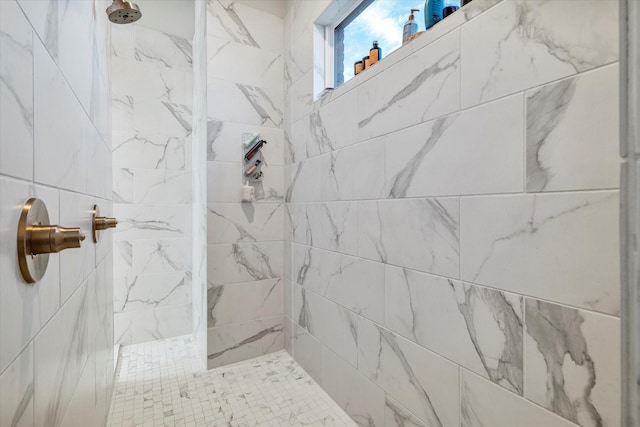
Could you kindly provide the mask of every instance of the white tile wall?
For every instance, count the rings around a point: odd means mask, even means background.
[[[191,316],[192,285],[189,279],[191,273],[192,197],[191,145],[193,100],[192,65],[192,41],[135,24],[130,26],[119,26],[114,29],[112,56],[113,84],[113,183],[114,213],[120,222],[115,234],[116,270],[114,290],[115,334],[120,344],[130,344],[191,333],[193,324]]]
[[[89,210],[98,203],[103,213],[111,214],[111,182],[110,81],[109,58],[111,28],[102,14],[108,2],[102,0],[58,2],[47,0],[12,1],[0,1],[0,271],[0,424],[9,426],[76,425],[79,419],[91,426],[105,423],[111,393],[113,365],[112,292],[112,252],[109,231],[101,244],[95,246],[90,237]],[[81,248],[50,255],[47,272],[41,282],[28,286],[20,275],[14,241],[21,205],[31,197],[38,197],[46,203],[51,223],[69,227],[81,227],[87,237]]]
[[[284,89],[283,22],[281,18],[244,4],[219,0],[207,1],[207,108],[208,112],[207,159],[207,239],[207,278],[208,364],[210,368],[242,360],[284,348],[285,334],[283,325],[284,249],[284,162],[285,133],[283,129],[285,93]],[[244,183],[242,134],[258,133],[267,143],[262,150],[262,181],[254,184],[256,201],[252,203],[242,203],[242,187]]]
[[[319,83],[314,71],[314,21],[332,1],[293,1],[285,20],[284,68],[286,88],[285,131],[290,140],[285,147],[285,330],[288,334],[287,350],[359,424],[373,426],[587,426],[619,424],[618,102],[618,4],[614,1],[476,0],[360,75],[315,102],[312,95]]]

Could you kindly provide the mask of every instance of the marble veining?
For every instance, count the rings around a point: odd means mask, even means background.
[[[487,289],[465,284],[464,289],[464,299],[458,302],[459,311],[463,315],[469,335],[485,370],[491,380],[522,395],[523,391],[523,326],[521,318],[522,307],[513,307],[513,303],[506,298],[505,294]],[[480,312],[485,309],[489,309],[493,318],[503,334],[505,343],[501,353],[497,357],[493,354],[484,354],[482,338],[479,334],[486,326],[487,321],[481,317]],[[450,286],[454,288],[453,281],[448,280]],[[521,304],[519,298],[517,304]]]
[[[424,144],[402,170],[398,172],[393,180],[388,198],[401,198],[406,197],[407,192],[413,180],[419,166],[427,154],[431,151],[442,135],[453,122],[456,116],[450,116],[435,121],[430,135]]]
[[[616,188],[619,184],[619,160],[618,156],[619,136],[617,131],[619,120],[618,78],[619,68],[616,63],[595,70],[546,85],[526,92],[526,139],[527,191],[548,191]],[[582,150],[580,163],[570,161],[576,152]]]
[[[35,419],[37,425],[45,425],[49,423],[53,425],[59,425],[63,419],[66,408],[69,403],[87,357],[88,336],[87,321],[88,311],[87,304],[87,287],[85,282],[74,294],[63,310],[59,311],[56,318],[48,324],[43,334],[35,340],[35,354],[44,349],[54,341],[59,339],[59,328],[69,328],[73,333],[67,336],[65,340],[57,344],[56,349],[49,354],[49,359],[36,362],[35,378],[38,378],[35,397]],[[58,366],[48,372],[44,372],[47,367]]]
[[[113,161],[115,166],[125,166],[152,169],[172,169],[181,170],[185,168],[185,144],[184,139],[177,136],[148,136],[141,133],[137,133],[127,138],[114,141],[113,156]]]
[[[444,426],[441,416],[435,407],[429,392],[425,389],[420,380],[416,375],[403,350],[397,342],[395,336],[387,330],[374,326],[377,330],[379,335],[379,342],[378,346],[379,350],[378,357],[378,361],[375,368],[378,371],[384,369],[381,364],[381,354],[383,347],[392,353],[394,358],[397,358],[399,365],[413,390],[421,404],[423,413],[429,424],[438,427]],[[373,375],[374,380],[378,375],[377,373]]]
[[[463,280],[497,287],[610,313],[617,313],[619,309],[619,290],[616,284],[618,275],[617,266],[618,241],[616,232],[618,217],[618,193],[614,192],[603,192],[538,195],[522,195],[509,197],[463,198],[461,202],[461,235],[468,236],[462,242],[461,276]],[[512,277],[504,274],[503,263],[509,263],[511,272],[519,275],[520,279],[514,282]],[[534,250],[534,247],[546,247],[546,251]],[[557,264],[557,259],[564,259],[562,264]],[[491,224],[485,222],[490,216]],[[570,265],[581,268],[566,268]]]
[[[235,2],[227,2],[226,7],[220,0],[209,0],[208,5],[208,10],[229,37],[236,42],[255,47],[260,47],[245,24],[235,10]]]
[[[236,86],[249,103],[253,108],[260,118],[260,122],[262,125],[269,124],[272,126],[277,127],[281,126],[283,122],[283,113],[279,107],[274,102],[264,89],[258,87],[236,83]]]
[[[426,272],[455,277],[459,276],[460,245],[459,241],[460,229],[460,213],[458,200],[454,198],[442,199],[405,199],[360,203],[358,208],[359,228],[358,254],[362,257]]]
[[[458,69],[460,56],[447,52],[440,60],[423,70],[389,99],[386,103],[371,114],[361,119],[358,124],[360,128],[366,127],[369,123],[375,120],[377,116],[383,113],[395,104],[403,100],[412,94],[427,81],[441,74],[450,75]],[[447,83],[448,77],[447,75],[436,92],[437,94],[433,102],[438,99],[438,95],[443,91],[443,87]],[[430,107],[428,103],[423,118],[426,116]]]
[[[224,128],[224,122],[212,119],[207,121],[207,160],[210,161],[216,160],[215,143],[218,137],[221,133]]]
[[[387,395],[385,401],[385,427],[427,427],[427,425],[422,421],[403,407],[396,401],[394,399]]]
[[[565,80],[552,87],[540,91],[527,99],[527,178],[528,182],[527,189],[531,191],[543,191],[548,184],[550,172],[541,159],[541,152],[548,137],[563,119],[569,105],[574,97],[577,83],[573,80]]]
[[[594,322],[596,314],[541,301],[526,300],[526,317],[527,335],[530,340],[527,344],[527,391],[526,396],[556,413],[582,426],[599,426],[616,425],[620,423],[619,404],[619,368],[618,351],[606,356],[598,346],[603,346],[610,352],[620,342],[617,336],[619,325],[617,320],[602,319],[598,322]],[[545,381],[533,380],[536,375]],[[546,389],[543,394],[543,384]]]
[[[576,10],[571,2],[517,1],[503,1],[463,27],[462,52],[465,63],[474,64],[473,68],[463,66],[462,84],[463,106],[473,105],[511,93],[594,68],[615,61],[618,53],[617,10],[615,2],[586,2]],[[556,26],[556,17],[571,14],[574,28],[589,28],[589,31],[563,31],[560,26]]]
[[[146,62],[170,68],[181,68],[190,70],[192,66],[192,49],[191,42],[184,38],[170,34],[138,26],[135,29],[135,51],[134,55],[135,59],[141,62]]]

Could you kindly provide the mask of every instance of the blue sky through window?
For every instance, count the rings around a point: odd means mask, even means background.
[[[404,25],[408,19],[411,9],[421,9],[415,13],[415,19],[418,24],[418,31],[423,31],[425,27],[423,9],[425,0],[376,0],[344,28],[344,81],[348,80],[354,76],[354,63],[369,55],[373,40],[377,40],[382,50],[383,58],[391,52],[401,46],[403,29]]]

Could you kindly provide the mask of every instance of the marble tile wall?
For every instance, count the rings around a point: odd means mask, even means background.
[[[192,277],[192,235],[201,235],[202,221],[192,218],[192,206],[202,200],[193,195],[194,182],[192,150],[198,144],[204,150],[202,134],[197,134],[199,141],[194,141],[192,118],[194,91],[192,81],[192,40],[144,27],[142,22],[134,24],[114,27],[112,48],[113,172],[114,213],[120,222],[115,234],[114,250],[115,264],[114,292],[115,342],[124,345],[188,334],[192,332],[194,319],[192,301],[194,288],[198,291],[197,283],[191,283]],[[204,281],[200,274],[198,283]]]
[[[242,3],[229,0],[207,0],[207,106],[208,110],[207,139],[207,282],[208,367],[212,368],[257,356],[284,348],[283,312],[284,288],[283,272],[286,258],[283,243],[285,214],[284,201],[284,94],[283,19]],[[256,202],[242,204],[243,164],[242,134],[257,132],[268,142],[264,149],[263,180],[256,188]]]
[[[106,232],[98,245],[91,241],[90,209],[97,203],[104,214],[112,214],[110,74],[110,25],[103,12],[109,2],[105,0],[72,0],[64,3],[53,0],[0,1],[0,272],[0,426],[64,426],[105,424],[113,382],[113,267],[112,232]],[[15,233],[21,206],[29,197],[38,197],[46,203],[52,224],[81,228],[87,237],[81,248],[51,255],[47,272],[42,280],[31,286],[24,282],[19,271],[15,247]]]
[[[618,91],[618,6],[616,1],[475,0],[425,34],[319,100],[312,99],[320,63],[314,64],[314,21],[333,1],[293,1],[284,22],[285,116],[285,256],[284,260],[285,348],[361,426],[620,426],[620,357]],[[224,256],[256,260],[259,247],[248,236],[268,237],[259,227],[237,222],[228,232],[214,232],[219,239],[234,239],[235,249],[221,252]],[[238,217],[229,209],[218,217]]]

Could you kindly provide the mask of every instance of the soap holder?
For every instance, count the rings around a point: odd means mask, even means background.
[[[243,174],[242,179],[244,183],[248,181],[251,182],[261,181],[263,176],[262,166],[264,163],[264,159],[261,150],[267,142],[261,138],[259,133],[254,133],[252,134],[246,133],[242,135],[243,147]]]

